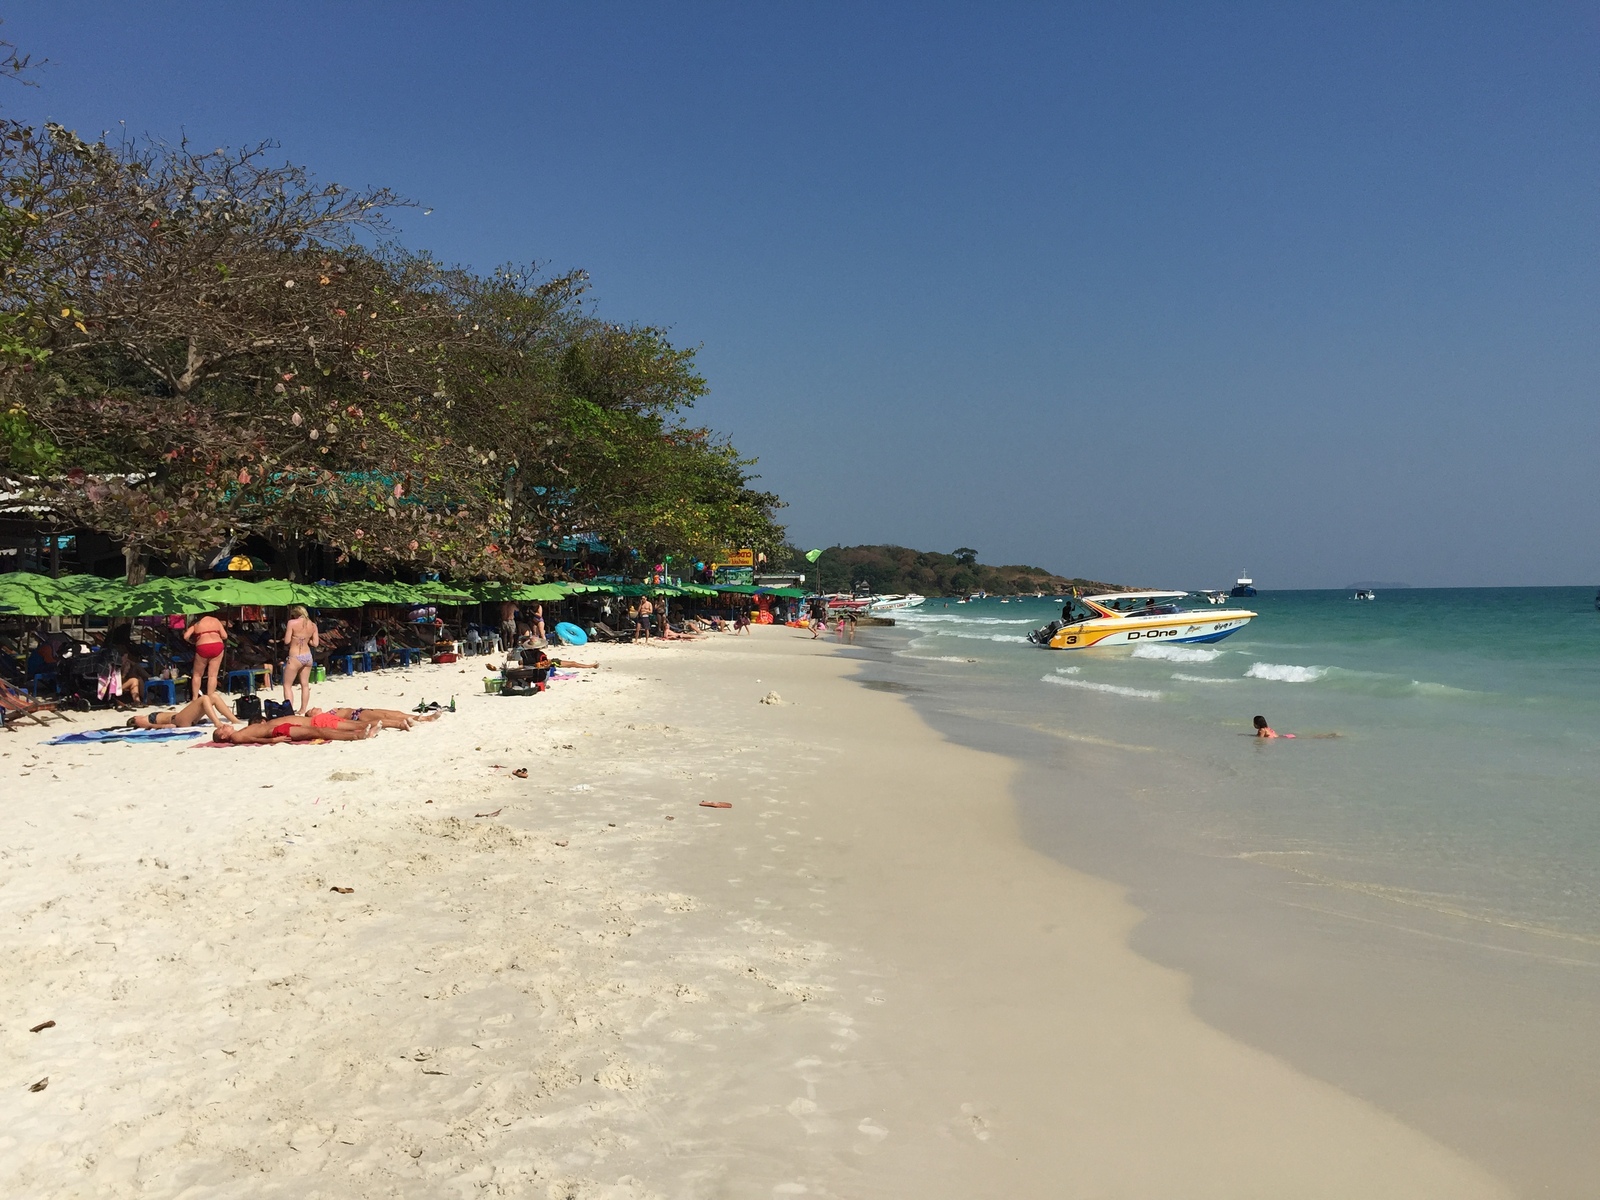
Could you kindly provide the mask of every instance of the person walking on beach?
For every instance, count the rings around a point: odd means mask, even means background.
[[[653,602],[646,596],[641,598],[638,608],[638,622],[636,626],[636,637],[641,629],[644,640],[648,642],[651,636],[654,610]]]
[[[318,626],[309,618],[306,607],[294,604],[289,610],[290,619],[286,626],[283,641],[287,648],[286,659],[282,678],[285,703],[293,705],[293,687],[298,680],[301,690],[301,704],[298,711],[303,713],[309,710],[311,674],[314,658],[312,650],[321,646]]]
[[[218,688],[218,678],[227,636],[227,626],[214,615],[206,614],[188,626],[183,636],[194,648],[195,656],[192,671],[191,692],[195,697],[204,694],[216,696]]]
[[[536,603],[530,623],[535,637],[542,641],[546,640],[546,634],[542,603]]]

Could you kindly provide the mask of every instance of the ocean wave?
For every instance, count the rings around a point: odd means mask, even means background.
[[[1213,684],[1230,684],[1243,681],[1237,677],[1205,677],[1175,671],[1171,677],[1175,680],[1194,683]]]
[[[990,618],[976,618],[957,615],[933,614],[915,614],[902,611],[894,613],[894,619],[900,622],[916,625],[940,622],[980,625],[1007,625],[1034,624],[1036,620],[1028,618],[1014,619]]]
[[[1255,662],[1247,671],[1245,677],[1278,682],[1297,683],[1314,682],[1326,676],[1329,669],[1325,667]]]
[[[942,656],[915,654],[907,650],[893,651],[894,656],[905,657],[926,662],[948,662],[965,664],[979,662],[976,658],[956,656]]]
[[[1118,685],[1099,683],[1055,675],[1049,675],[1042,678],[1042,682],[1094,691],[1126,697],[1148,700],[1158,700],[1162,698],[1163,693],[1159,691],[1126,687]]]
[[[1170,644],[1155,643],[1136,646],[1132,652],[1131,657],[1139,659],[1156,659],[1184,663],[1194,663],[1211,662],[1222,656],[1227,651],[1216,649],[1209,649]]]
[[[969,633],[956,630],[939,629],[934,632],[936,636],[961,638],[971,640],[985,640],[989,641],[1028,644],[1028,639],[1021,635],[974,633]]]

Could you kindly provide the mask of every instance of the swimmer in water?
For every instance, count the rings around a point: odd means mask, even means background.
[[[1253,723],[1255,731],[1254,736],[1261,739],[1294,738],[1296,734],[1279,734],[1269,726],[1265,717],[1257,714],[1253,719]]]

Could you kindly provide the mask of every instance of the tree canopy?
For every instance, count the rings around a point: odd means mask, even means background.
[[[545,547],[580,533],[637,550],[644,559],[707,556],[727,545],[779,547],[778,497],[755,488],[751,461],[711,430],[691,425],[685,414],[707,388],[692,350],[674,346],[662,328],[603,321],[587,298],[587,276],[515,264],[484,274],[442,264],[393,242],[388,216],[406,202],[386,189],[355,190],[316,181],[304,168],[275,162],[271,144],[204,152],[182,143],[88,141],[63,128],[0,121],[0,481],[14,507],[113,535],[137,555],[175,562],[211,553],[225,538],[256,535],[289,554],[310,543],[371,565],[487,577],[539,578]]]

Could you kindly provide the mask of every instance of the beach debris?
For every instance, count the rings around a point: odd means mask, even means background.
[[[49,1077],[44,1077],[32,1084],[28,1089],[29,1092],[41,1092],[47,1088],[49,1083]]]
[[[52,1018],[30,1028],[29,1033],[37,1033],[56,1026],[56,1022]]]
[[[503,806],[490,812],[482,812],[474,814],[476,818],[490,818],[498,816],[503,810]]]
[[[722,809],[731,809],[732,805],[731,802],[703,800],[699,802],[699,806],[704,807]]]
[[[517,778],[524,779],[528,778],[529,773],[526,768],[518,768],[512,772],[513,776]]]
[[[667,815],[663,818],[668,821],[672,821],[675,820],[675,816],[671,815]]]
[[[561,847],[565,847],[569,844],[567,839],[554,840],[554,845]]]
[[[329,891],[340,894],[353,894],[355,889],[352,887],[332,886]]]
[[[760,699],[760,703],[766,705],[779,705],[783,703],[779,694],[775,691],[770,691]]]

